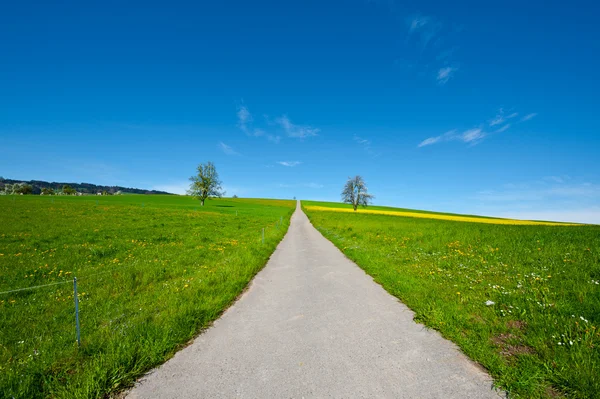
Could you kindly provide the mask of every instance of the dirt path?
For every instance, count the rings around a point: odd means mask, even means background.
[[[328,241],[312,226],[299,207],[293,216],[289,230],[266,266],[256,277],[246,293],[208,330],[170,360],[142,379],[128,394],[128,398],[349,398],[365,397],[422,398],[501,398],[493,389],[490,377],[476,366],[450,342],[413,321],[413,313],[384,290]]]

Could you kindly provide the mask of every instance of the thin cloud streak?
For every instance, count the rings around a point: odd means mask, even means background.
[[[511,123],[507,124],[496,130],[495,133],[501,133],[507,130],[511,127]]]
[[[277,163],[283,166],[290,167],[294,167],[299,165],[303,162],[297,161],[279,161]]]
[[[495,117],[491,120],[490,119],[489,126],[491,127],[502,124],[511,119],[519,115],[516,111],[508,115],[504,115],[504,109],[500,108],[497,113]]]
[[[408,20],[409,28],[409,33],[413,33],[426,25],[431,19],[428,17],[420,16],[416,16],[411,19]]]
[[[528,121],[532,119],[538,115],[537,113],[531,113],[526,115],[521,119],[521,123],[522,122]]]
[[[218,146],[226,155],[240,155],[239,153],[235,151],[232,147],[222,142],[220,142],[219,141]]]
[[[506,122],[520,115],[516,112],[513,112],[508,115],[505,115],[504,111],[501,107],[495,116],[486,123],[474,128],[469,129],[459,134],[457,129],[451,130],[442,135],[427,138],[419,143],[417,147],[423,147],[443,142],[454,141],[460,141],[472,145],[476,145],[490,135],[502,133],[511,128],[512,124]],[[536,112],[525,116],[520,122],[529,120],[537,115]],[[485,125],[498,128],[490,132],[484,130]]]
[[[473,128],[475,129],[470,129],[464,132],[460,137],[463,142],[468,143],[474,142],[483,139],[486,135],[487,134],[483,132],[481,128]]]
[[[320,129],[309,126],[297,125],[291,122],[287,115],[284,115],[275,119],[275,123],[281,127],[288,137],[303,139],[309,137],[317,136],[320,131]]]
[[[442,85],[448,82],[450,78],[454,76],[455,72],[459,70],[458,69],[457,67],[444,67],[439,69],[437,75],[437,79],[438,83],[442,84]]]
[[[442,135],[428,138],[422,141],[417,147],[422,147],[442,142],[455,141],[461,141],[467,143],[475,144],[486,136],[486,135],[481,128],[475,128],[464,131],[460,134],[457,129],[450,130]]]

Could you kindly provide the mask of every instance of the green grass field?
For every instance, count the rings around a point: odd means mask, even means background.
[[[205,208],[189,197],[127,195],[110,197],[78,197],[0,196],[0,292],[54,283],[61,284],[0,295],[0,396],[10,398],[82,398],[101,397],[131,384],[135,377],[164,361],[222,313],[243,290],[251,279],[264,265],[287,229],[295,201],[235,199],[208,200]],[[73,276],[78,278],[82,346],[78,348],[75,340]],[[261,231],[265,227],[265,243],[261,244]]]
[[[520,226],[462,222],[359,213],[305,210],[314,226],[388,291],[397,297],[414,311],[416,320],[438,331],[459,345],[466,354],[487,368],[499,386],[509,391],[511,397],[546,398],[565,396],[576,398],[597,398],[600,391],[600,243],[600,226]],[[329,203],[302,202],[303,206],[333,206]]]

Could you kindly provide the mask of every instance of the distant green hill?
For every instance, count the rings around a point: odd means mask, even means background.
[[[19,180],[7,179],[0,177],[0,192],[4,191],[5,185],[12,184],[24,183],[32,187],[32,194],[40,194],[43,188],[51,188],[57,192],[61,191],[64,186],[67,185],[76,190],[77,192],[85,194],[97,194],[105,191],[110,194],[113,194],[120,191],[121,193],[144,194],[173,194],[164,191],[150,190],[117,186],[105,186],[88,183],[74,183],[54,182],[50,182],[35,180],[25,181]]]

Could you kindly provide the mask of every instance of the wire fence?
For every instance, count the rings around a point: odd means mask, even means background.
[[[125,270],[132,270],[137,267],[130,264],[123,265],[99,272],[75,276],[71,278],[46,284],[10,289],[11,290],[0,291],[0,298],[12,294],[16,294],[28,291],[40,290],[46,288],[69,284],[73,285],[73,300],[74,326],[76,341],[79,347],[81,344],[80,313],[79,308],[79,299],[82,292],[78,293],[78,283],[92,280],[104,275],[119,273]],[[265,233],[268,228],[263,227],[257,240],[261,245],[265,245]],[[281,229],[284,223],[282,215],[275,223],[274,226],[277,229]],[[189,249],[186,251],[180,251],[180,254],[184,253],[188,253],[196,251],[195,249]]]

